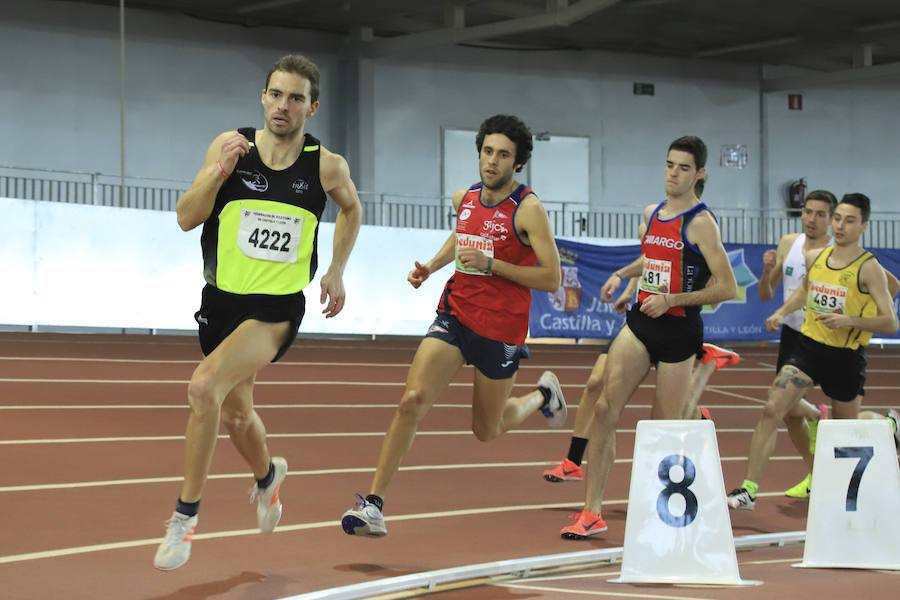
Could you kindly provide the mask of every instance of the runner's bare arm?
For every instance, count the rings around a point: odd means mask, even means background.
[[[800,286],[794,290],[790,297],[786,299],[785,303],[766,319],[765,324],[768,331],[772,332],[777,331],[782,324],[785,316],[800,309],[805,304],[807,295],[807,279],[804,277]]]
[[[455,228],[456,226],[454,221],[450,235],[432,259],[428,261],[425,265],[429,270],[432,273],[442,268],[454,260],[455,256],[456,236]],[[451,202],[455,213],[458,212],[459,207],[466,192],[466,188],[455,192]]]
[[[356,187],[350,176],[349,166],[344,158],[322,147],[320,154],[320,178],[323,188],[338,206],[340,210],[336,219],[334,233],[332,259],[328,269],[321,281],[320,303],[328,302],[323,312],[327,318],[335,316],[342,310],[346,296],[342,277],[361,225],[362,211]]]
[[[895,298],[900,290],[900,282],[895,275],[886,269],[882,266],[883,270],[884,269],[887,280],[887,284],[889,293],[891,298]]]
[[[681,306],[713,304],[734,299],[737,293],[737,286],[732,268],[727,254],[722,243],[718,226],[715,220],[707,213],[701,213],[691,221],[687,228],[687,236],[700,250],[710,270],[712,285],[708,285],[702,289],[686,293],[670,294],[666,296],[667,302],[672,306]]]
[[[792,245],[797,238],[799,234],[793,233],[783,235],[774,254],[774,261],[769,260],[772,254],[772,250],[768,250],[764,253],[763,262],[763,272],[760,278],[758,286],[758,296],[761,301],[768,301],[773,297],[782,277],[784,261]]]
[[[183,231],[189,231],[202,224],[208,219],[212,212],[217,194],[225,180],[233,171],[239,158],[247,154],[250,148],[248,140],[236,131],[228,131],[221,134],[214,139],[207,150],[203,165],[189,188],[178,200],[176,206],[177,221]]]
[[[349,167],[346,161],[341,155],[333,153],[322,147],[320,157],[320,177],[324,189],[339,207],[340,211],[336,218],[332,260],[330,269],[338,269],[342,273],[354,245],[361,225],[362,213],[361,204],[356,187],[351,178]]]
[[[637,258],[627,265],[616,270],[610,276],[601,288],[600,296],[602,302],[607,303],[611,302],[613,295],[620,285],[623,280],[628,279],[634,281],[636,286],[638,283],[638,278],[641,274],[643,269],[643,255],[639,255]],[[638,227],[639,240],[642,240],[647,228],[647,224],[656,205],[649,205],[644,208],[642,215],[642,220]]]
[[[453,229],[436,254],[430,260],[423,264],[417,261],[414,262],[414,266],[408,275],[407,280],[414,288],[418,288],[431,274],[442,268],[454,260],[456,241],[455,224]],[[467,190],[459,190],[454,195],[452,201],[454,212],[458,211],[461,202]]]
[[[520,266],[494,258],[491,272],[495,275],[500,276],[526,287],[551,292],[555,291],[559,288],[561,280],[560,260],[557,248],[545,209],[534,194],[529,194],[520,204],[515,216],[515,227],[526,236],[539,261],[536,266]]]
[[[634,298],[635,291],[637,287],[638,281],[638,277],[630,278],[625,290],[620,295],[615,302],[613,308],[618,313],[624,313]]]

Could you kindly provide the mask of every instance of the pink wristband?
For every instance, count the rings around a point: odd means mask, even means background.
[[[227,178],[229,175],[224,169],[221,164],[219,160],[218,161],[217,159],[216,164],[223,178]]]

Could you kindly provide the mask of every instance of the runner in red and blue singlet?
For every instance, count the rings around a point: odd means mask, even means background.
[[[457,260],[456,271],[446,284],[438,306],[438,312],[453,316],[466,327],[488,339],[522,346],[527,335],[531,295],[531,289],[508,279],[462,266]],[[522,200],[532,194],[531,188],[521,184],[506,198],[493,205],[487,205],[482,200],[483,185],[478,183],[471,186],[464,195],[457,211],[456,249],[475,248],[494,260],[501,260],[519,266],[535,266],[537,258],[532,247],[520,238],[515,226],[515,216]]]
[[[566,405],[558,379],[550,370],[541,374],[535,390],[517,399],[510,397],[528,329],[528,317],[532,288],[550,292],[559,289],[561,273],[559,256],[545,210],[532,190],[513,179],[526,163],[532,150],[532,134],[517,117],[498,115],[483,121],[476,139],[481,182],[455,194],[453,202],[457,215],[456,227],[433,258],[424,264],[416,263],[407,280],[417,289],[433,272],[454,261],[456,269],[442,292],[436,317],[419,346],[408,374],[405,390],[384,441],[370,492],[342,516],[342,528],[350,535],[384,536],[383,496],[415,438],[418,422],[447,388],[464,363],[475,366],[472,405],[472,431],[479,440],[488,441],[523,422],[531,413],[541,410],[552,428],[563,427],[566,421]]]
[[[595,418],[589,434],[586,505],[574,523],[560,530],[565,539],[583,539],[607,530],[600,513],[609,471],[615,457],[615,445],[603,441],[612,439],[622,410],[653,364],[657,365],[656,395],[651,414],[653,419],[682,419],[689,400],[693,362],[703,348],[703,325],[699,315],[701,306],[731,300],[737,295],[735,278],[714,217],[694,192],[705,177],[706,146],[698,137],[687,136],[670,143],[666,159],[665,202],[645,208],[642,236],[642,256],[612,275],[601,290],[602,299],[609,303],[623,279],[639,276],[639,300],[628,313],[625,325],[611,345],[606,361],[604,386],[595,408]]]

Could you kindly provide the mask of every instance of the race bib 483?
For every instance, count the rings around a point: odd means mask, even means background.
[[[810,310],[821,313],[838,314],[844,314],[848,290],[846,287],[813,281],[809,281],[807,306]]]

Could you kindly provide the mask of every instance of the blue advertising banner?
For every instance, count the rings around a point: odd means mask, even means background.
[[[624,315],[616,314],[611,304],[603,304],[599,298],[600,288],[612,272],[635,259],[641,250],[639,245],[617,246],[602,246],[557,239],[562,265],[562,287],[554,293],[533,292],[530,323],[530,332],[532,337],[556,337],[612,339],[624,324]],[[762,269],[762,255],[771,246],[725,244],[737,280],[738,294],[734,300],[712,307],[705,307],[702,313],[705,339],[709,341],[754,341],[775,340],[779,335],[765,331],[764,321],[783,301],[780,291],[771,301],[764,303],[759,300],[757,286]],[[900,250],[872,249],[884,268],[900,276]],[[894,304],[895,312],[900,308],[896,298]],[[879,335],[875,337],[900,337]]]

